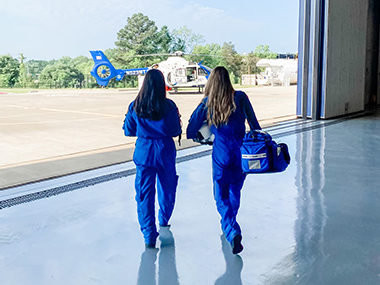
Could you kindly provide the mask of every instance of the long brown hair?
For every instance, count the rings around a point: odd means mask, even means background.
[[[165,84],[164,77],[161,71],[155,69],[151,69],[146,73],[141,90],[139,92],[135,100],[133,108],[136,113],[139,117],[145,118],[157,121],[163,118],[164,114],[164,110],[166,94]]]
[[[205,97],[208,96],[207,107],[208,108],[207,115],[208,124],[212,124],[218,127],[224,124],[227,124],[230,116],[236,109],[236,106],[234,100],[234,89],[231,83],[228,71],[223,66],[219,66],[214,68],[211,73],[205,88]]]

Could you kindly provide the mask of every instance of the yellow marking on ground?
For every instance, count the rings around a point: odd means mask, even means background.
[[[20,125],[32,125],[39,124],[37,125],[44,124],[61,123],[74,122],[89,121],[93,121],[100,120],[100,118],[89,118],[85,119],[78,119],[70,120],[52,121],[53,120],[46,121],[40,121],[28,122],[10,123],[0,123],[0,126]],[[107,117],[106,119],[108,119]]]
[[[46,111],[58,112],[65,113],[73,113],[89,115],[105,116],[106,117],[120,118],[120,116],[115,115],[98,113],[82,111],[64,110],[60,109],[44,108],[40,108],[28,107],[13,105],[3,105],[6,107],[10,107],[26,109],[32,109]]]
[[[30,114],[21,114],[19,115],[15,115],[5,116],[1,116],[0,114],[0,119],[18,118],[23,117],[29,117],[32,115]],[[32,116],[41,116],[46,115],[46,113],[33,113]]]
[[[11,105],[3,105],[3,107],[8,107],[21,108],[26,109],[26,107],[25,106]]]

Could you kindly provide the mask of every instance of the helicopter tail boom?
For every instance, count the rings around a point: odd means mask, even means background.
[[[123,69],[115,69],[114,67],[102,51],[99,50],[95,51],[89,51],[94,61],[94,66],[91,71],[91,75],[95,78],[98,84],[102,86],[107,86],[111,79],[116,78],[116,81],[121,81],[125,75],[144,75],[150,68],[145,68]]]

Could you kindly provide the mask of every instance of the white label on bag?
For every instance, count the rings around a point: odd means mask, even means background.
[[[261,169],[261,165],[260,160],[252,160],[254,161],[250,161],[248,162],[249,168],[250,169]]]
[[[277,155],[278,157],[281,153],[281,148],[279,145],[277,148]]]
[[[266,153],[262,153],[260,154],[242,154],[242,158],[245,159],[253,159],[266,158]]]

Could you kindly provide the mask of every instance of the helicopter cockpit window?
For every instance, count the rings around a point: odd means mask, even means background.
[[[208,75],[206,71],[205,71],[201,68],[199,68],[198,71],[198,75],[201,76],[207,76]]]
[[[187,79],[188,83],[190,81],[194,81],[197,77],[196,71],[196,67],[188,67],[190,68],[186,68]]]

